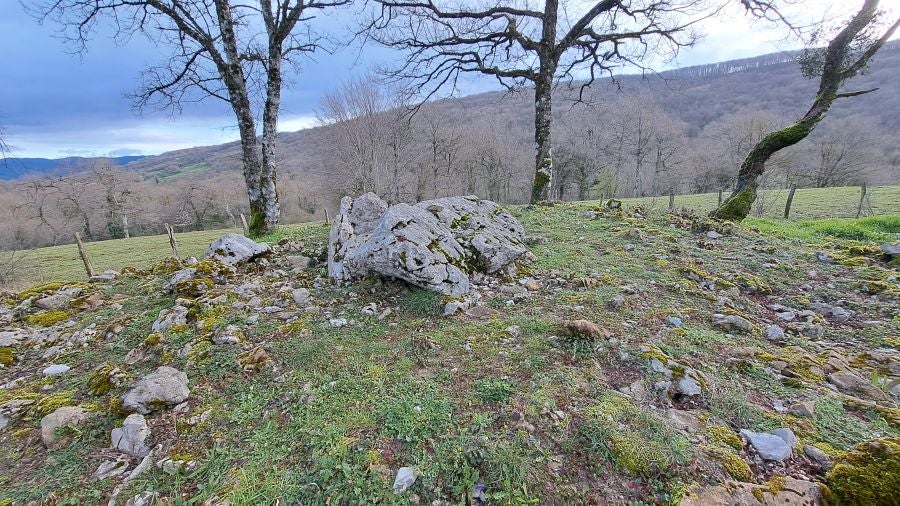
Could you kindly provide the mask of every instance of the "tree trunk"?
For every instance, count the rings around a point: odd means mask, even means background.
[[[267,196],[271,194],[272,188],[263,189],[263,174],[255,124],[245,78],[238,51],[234,28],[234,20],[229,0],[215,0],[216,11],[221,33],[221,39],[228,61],[216,62],[228,90],[230,102],[237,118],[240,137],[244,179],[246,183],[251,217],[250,235],[260,235],[268,231],[266,223]],[[268,182],[274,187],[274,179]]]
[[[258,226],[254,229],[254,221],[251,216],[251,235],[261,235],[266,231],[274,229],[278,224],[280,217],[280,206],[278,198],[276,182],[277,178],[277,162],[276,157],[277,127],[281,96],[282,79],[281,75],[282,49],[280,44],[272,41],[269,48],[269,58],[267,74],[267,92],[263,115],[262,160],[260,187],[263,200],[263,227]]]
[[[758,180],[765,170],[765,165],[772,155],[781,150],[799,142],[807,136],[824,115],[831,103],[829,100],[828,105],[818,109],[814,106],[806,116],[798,122],[783,129],[770,133],[754,146],[742,164],[738,176],[735,188],[727,200],[712,213],[713,217],[734,221],[741,221],[748,216],[757,195],[758,187]]]
[[[535,81],[535,143],[536,151],[535,174],[530,200],[532,204],[548,199],[552,185],[553,173],[552,150],[552,92],[554,75],[558,61],[555,48],[557,24],[558,0],[546,0],[543,20],[539,69]]]
[[[128,214],[123,211],[121,213],[121,218],[124,238],[126,239],[130,238],[129,224],[127,215]]]

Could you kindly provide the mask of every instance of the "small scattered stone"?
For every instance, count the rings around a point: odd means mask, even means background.
[[[773,324],[767,326],[765,337],[770,340],[782,340],[786,337],[784,331],[780,326]]]
[[[349,323],[348,322],[345,318],[333,318],[329,319],[329,325],[332,327],[336,328],[340,328],[345,326]]]
[[[796,447],[798,441],[797,438],[790,428],[779,428],[772,431],[772,434],[776,435],[782,439],[790,446],[792,450]]]
[[[593,322],[582,319],[577,320],[562,322],[561,331],[565,336],[585,338],[593,340],[602,336],[605,334],[603,330]]]
[[[142,458],[149,454],[151,449],[145,442],[150,435],[150,429],[143,415],[135,413],[128,416],[124,421],[122,427],[114,428],[111,432],[111,446],[115,449],[132,456]]]
[[[227,265],[233,266],[247,262],[264,254],[270,251],[269,245],[262,243],[258,243],[242,235],[234,233],[227,233],[212,243],[205,253],[203,258],[213,258]]]
[[[832,458],[822,450],[812,445],[804,445],[804,454],[812,460],[817,465],[824,470],[830,470],[833,466]]]
[[[793,404],[789,408],[789,412],[794,415],[799,416],[810,418],[814,417],[815,407],[815,403],[812,401],[804,401]]]
[[[625,297],[622,295],[616,295],[610,299],[607,304],[612,309],[616,310],[620,309],[625,305],[626,301]]]
[[[681,318],[673,316],[669,316],[667,319],[667,322],[674,327],[679,328],[683,326],[683,322]]]
[[[48,376],[59,376],[64,374],[68,372],[71,368],[70,366],[63,364],[53,364],[43,369],[43,375]]]
[[[413,486],[417,479],[418,473],[414,467],[403,467],[398,470],[393,486],[393,492],[395,495],[399,495],[403,493]]]
[[[313,260],[309,257],[301,255],[290,255],[286,257],[288,263],[294,271],[298,271],[303,270],[309,267],[312,261]]]
[[[827,381],[839,389],[841,392],[862,397],[871,400],[884,400],[888,399],[888,395],[884,392],[867,381],[853,373],[844,371],[828,374]]]
[[[295,303],[299,306],[305,306],[309,304],[310,298],[310,293],[308,289],[303,288],[299,288],[292,291],[292,297]]]
[[[713,314],[713,325],[722,328],[729,330],[737,329],[746,332],[751,331],[753,327],[751,322],[744,318],[738,315],[728,314]]]

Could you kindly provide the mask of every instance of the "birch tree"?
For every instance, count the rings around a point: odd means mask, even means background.
[[[859,10],[834,36],[825,48],[807,50],[799,62],[806,77],[819,78],[818,90],[808,111],[791,125],[768,134],[750,150],[740,167],[736,184],[730,196],[712,215],[719,218],[740,221],[747,217],[756,199],[760,179],[766,169],[766,164],[774,154],[805,139],[823,119],[836,100],[853,97],[875,92],[878,88],[858,91],[843,91],[846,82],[866,70],[871,59],[890,38],[900,25],[900,18],[888,22],[885,29],[880,19],[884,16],[879,10],[879,0],[865,0]]]
[[[143,74],[144,86],[134,97],[136,106],[169,108],[177,112],[185,102],[214,98],[226,101],[234,112],[240,137],[244,179],[246,184],[251,218],[250,229],[253,235],[263,234],[277,225],[280,213],[276,183],[277,175],[276,135],[283,82],[283,69],[301,55],[322,49],[328,40],[314,32],[310,23],[318,12],[346,4],[351,0],[250,0],[243,2],[220,0],[42,0],[30,11],[42,20],[48,19],[62,24],[64,35],[77,51],[85,51],[89,38],[100,23],[112,25],[117,40],[125,40],[140,32],[155,43],[171,49],[171,54],[164,64],[146,69]],[[262,137],[258,139],[257,116],[262,116]],[[262,104],[253,103],[257,91],[264,97]]]

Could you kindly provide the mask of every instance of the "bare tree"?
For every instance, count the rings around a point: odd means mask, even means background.
[[[814,187],[842,186],[853,183],[859,184],[867,179],[869,169],[881,158],[874,148],[879,136],[863,122],[853,122],[831,130],[813,140],[808,150],[807,171],[801,175]]]
[[[398,68],[388,72],[389,77],[411,82],[416,91],[428,98],[444,85],[455,86],[461,73],[479,73],[494,77],[509,90],[518,90],[529,84],[534,85],[534,137],[536,148],[535,168],[530,200],[535,202],[549,198],[553,177],[552,142],[552,91],[557,83],[587,76],[580,86],[582,91],[597,78],[625,65],[647,69],[651,55],[674,55],[679,49],[696,41],[690,26],[709,14],[706,0],[656,1],[602,0],[584,4],[554,0],[545,0],[542,6],[532,6],[530,2],[496,0],[460,2],[450,7],[439,6],[431,0],[375,0],[381,9],[367,27],[369,35],[380,44],[406,51],[407,57]]]
[[[135,177],[131,174],[124,173],[107,163],[102,163],[98,166],[94,166],[91,171],[96,181],[103,189],[102,207],[106,222],[106,230],[110,238],[130,238],[129,215],[129,201],[133,196],[132,186],[135,182]]]
[[[277,173],[276,134],[283,82],[283,65],[295,62],[295,57],[323,48],[324,39],[312,31],[309,22],[320,11],[347,3],[351,0],[262,0],[243,2],[224,0],[42,0],[31,11],[40,19],[52,19],[62,24],[67,38],[80,51],[84,51],[89,37],[98,23],[105,18],[113,24],[117,39],[126,40],[136,33],[142,33],[156,43],[172,48],[172,55],[162,66],[149,68],[144,73],[145,86],[136,96],[136,105],[142,108],[149,105],[167,107],[179,111],[183,102],[215,98],[229,103],[235,115],[240,135],[244,179],[246,184],[251,216],[250,230],[255,236],[264,233],[277,225],[280,213],[276,183]],[[262,108],[262,137],[259,141],[251,91],[256,87],[263,88],[265,98]]]
[[[741,221],[748,215],[757,196],[758,181],[772,155],[785,148],[796,144],[808,136],[825,116],[832,105],[837,99],[857,96],[876,91],[877,89],[846,92],[841,91],[845,82],[867,69],[870,60],[889,39],[900,25],[900,18],[894,21],[880,35],[875,31],[879,29],[879,0],[865,0],[859,11],[842,27],[825,48],[808,50],[801,59],[801,67],[807,77],[819,77],[819,85],[817,93],[810,108],[799,120],[787,127],[770,133],[753,147],[741,165],[736,185],[731,195],[712,215],[720,218]]]

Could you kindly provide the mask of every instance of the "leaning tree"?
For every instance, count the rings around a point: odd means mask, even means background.
[[[429,98],[443,86],[455,86],[462,73],[479,73],[494,77],[508,90],[518,90],[531,85],[534,89],[534,136],[536,152],[534,179],[530,199],[532,203],[549,198],[553,174],[552,143],[551,137],[553,88],[559,83],[578,81],[578,100],[583,97],[583,91],[599,77],[612,76],[613,71],[626,66],[647,70],[656,57],[673,57],[679,49],[696,41],[693,25],[716,11],[709,0],[602,0],[584,3],[562,0],[465,0],[439,5],[432,0],[373,0],[378,7],[366,28],[370,37],[381,44],[402,50],[405,56],[398,66],[387,71],[389,77],[408,82],[425,98]]]
[[[77,51],[85,51],[88,39],[100,23],[105,22],[112,26],[117,40],[126,40],[139,32],[159,46],[170,48],[172,52],[164,64],[146,69],[143,74],[144,86],[134,97],[137,107],[160,107],[180,111],[182,103],[211,98],[220,99],[228,103],[234,112],[240,137],[244,179],[246,184],[251,217],[250,232],[258,236],[277,225],[280,213],[276,184],[277,171],[276,140],[284,67],[293,64],[300,55],[321,49],[327,40],[313,31],[310,22],[319,11],[349,3],[350,0],[247,0],[242,2],[225,0],[42,0],[30,11],[42,20],[50,19],[62,24],[64,35]],[[262,137],[258,138],[257,120],[259,108],[262,116]],[[260,95],[265,97],[261,105],[253,99]]]
[[[865,0],[861,8],[834,36],[826,47],[806,50],[800,59],[801,69],[806,77],[819,79],[819,87],[810,108],[800,119],[785,128],[772,132],[761,139],[749,152],[741,165],[735,188],[728,199],[717,209],[712,212],[713,217],[738,221],[746,218],[757,196],[758,180],[764,172],[767,161],[776,153],[805,139],[819,124],[835,101],[839,99],[858,96],[874,92],[878,88],[855,91],[842,91],[846,81],[865,71],[871,59],[890,38],[900,25],[900,17],[885,27],[880,18],[884,15],[878,10],[879,0]]]

